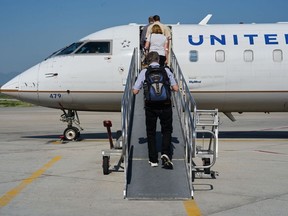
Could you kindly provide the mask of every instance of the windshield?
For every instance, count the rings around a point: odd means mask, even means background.
[[[57,52],[56,56],[61,55],[69,54],[75,51],[77,48],[83,44],[83,42],[78,42],[74,43],[65,48],[58,53]]]
[[[75,52],[75,54],[111,54],[111,41],[91,41],[89,42],[76,42],[55,52],[45,59],[45,60],[52,57],[57,56],[63,55],[67,55]]]
[[[99,53],[106,54],[111,52],[110,49],[110,42],[104,41],[95,41],[93,42],[89,42],[85,44],[74,53],[76,54],[80,54],[95,53]]]

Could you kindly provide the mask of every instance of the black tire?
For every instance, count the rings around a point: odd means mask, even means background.
[[[202,159],[203,161],[203,165],[205,166],[209,166],[210,164],[210,158],[204,158]],[[210,174],[210,168],[204,168],[204,174]]]
[[[104,175],[108,175],[109,173],[109,165],[110,167],[109,162],[110,158],[107,156],[103,156],[103,165],[102,163],[103,173]]]
[[[195,178],[195,171],[192,171],[192,182],[194,182]]]
[[[64,135],[64,139],[69,141],[76,140],[79,138],[80,134],[80,132],[78,128],[76,127],[69,127],[65,129],[63,135]]]
[[[212,179],[216,179],[216,173],[213,171],[211,171],[211,177]]]

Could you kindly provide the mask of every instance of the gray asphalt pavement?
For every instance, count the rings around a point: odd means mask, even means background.
[[[115,215],[122,216],[126,215],[153,216],[163,215],[167,216],[200,215],[214,216],[237,215],[259,215],[263,216],[274,215],[287,215],[288,209],[287,165],[288,159],[288,117],[286,113],[273,113],[269,114],[253,113],[235,114],[236,122],[231,122],[224,115],[220,115],[219,156],[213,169],[219,173],[216,179],[196,177],[194,184],[195,194],[194,200],[184,201],[179,200],[173,201],[149,200],[144,201],[123,199],[125,180],[123,169],[104,176],[102,172],[102,159],[101,150],[110,148],[106,130],[103,126],[103,120],[112,120],[112,131],[114,136],[116,131],[121,129],[121,117],[120,113],[79,112],[81,126],[85,129],[81,133],[81,141],[60,143],[60,137],[66,127],[65,123],[59,121],[62,111],[38,107],[28,108],[0,108],[0,206],[0,216],[51,216],[102,215],[109,216]],[[117,164],[119,157],[111,157],[111,165]]]

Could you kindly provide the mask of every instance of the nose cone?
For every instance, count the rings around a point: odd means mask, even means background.
[[[37,89],[38,83],[37,85],[38,69],[38,65],[37,65],[23,72],[14,78],[12,79],[1,87],[1,93],[8,95],[19,100],[31,103],[37,103],[38,99]]]
[[[1,91],[0,92],[6,95],[12,96],[13,98],[17,98],[18,100],[19,96],[19,85],[20,75],[19,75],[15,77],[9,81],[1,87]]]

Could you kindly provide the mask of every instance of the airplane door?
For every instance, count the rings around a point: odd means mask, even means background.
[[[115,35],[115,37],[113,41],[113,70],[112,74],[113,73],[115,77],[115,87],[119,90],[123,91],[125,87],[132,57],[134,51],[134,47],[139,49],[140,41],[140,32],[141,26],[138,26],[130,25],[125,27],[126,29],[121,30],[123,31],[117,31],[117,35]]]

